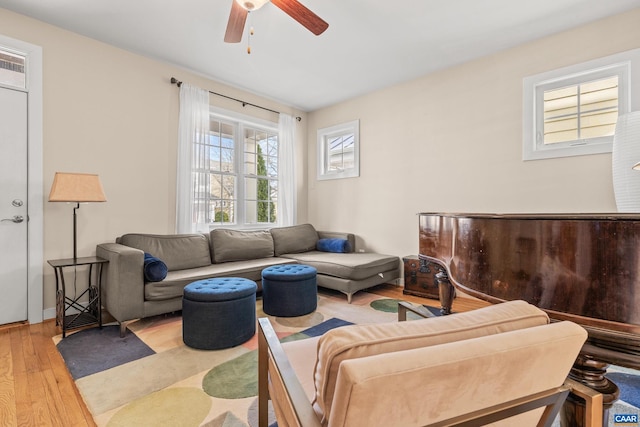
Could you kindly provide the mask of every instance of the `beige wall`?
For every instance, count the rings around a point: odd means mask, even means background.
[[[114,240],[116,236],[129,232],[174,233],[175,215],[175,181],[179,90],[168,82],[172,76],[195,85],[276,110],[304,117],[298,125],[298,163],[299,179],[298,216],[306,220],[306,146],[303,142],[306,137],[306,114],[290,108],[185,71],[177,67],[143,57],[5,10],[0,8],[0,34],[43,47],[44,68],[43,131],[44,180],[43,192],[47,198],[55,171],[98,173],[108,198],[107,204],[83,204],[78,212],[78,256],[95,255],[95,244]],[[44,260],[72,257],[72,204],[44,203]],[[221,107],[275,121],[278,115],[212,96],[210,101]],[[44,309],[55,307],[53,270],[46,263],[43,267],[44,277]]]
[[[550,37],[354,99],[309,114],[308,139],[309,221],[319,228],[353,232],[362,237],[365,249],[399,255],[418,254],[418,212],[612,212],[616,210],[611,177],[611,154],[522,162],[522,79],[527,76],[640,47],[640,8],[631,12]],[[360,118],[360,178],[317,182],[316,129]],[[640,93],[635,92],[635,109],[640,108]]]
[[[0,9],[0,34],[43,47],[44,62],[44,173],[43,193],[47,196],[55,170],[99,173],[109,202],[81,206],[78,219],[78,255],[94,255],[95,245],[127,232],[173,233],[175,218],[175,162],[179,90],[168,82],[171,76],[199,86],[304,118],[298,125],[298,218],[321,229],[354,232],[363,240],[362,248],[398,255],[417,253],[417,213],[423,211],[526,212],[607,212],[615,210],[609,154],[529,162],[521,162],[522,77],[634,48],[640,47],[640,10],[603,21],[336,105],[307,115],[284,106],[162,62],[151,60],[2,9]],[[316,181],[316,129],[360,118],[361,128],[361,177],[336,181]],[[44,203],[44,259],[70,257],[72,249],[72,205]],[[55,307],[53,269],[44,265],[44,309]],[[215,97],[211,101],[222,107],[275,120],[272,115]]]

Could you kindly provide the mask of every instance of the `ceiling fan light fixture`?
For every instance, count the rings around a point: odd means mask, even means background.
[[[237,3],[245,9],[249,11],[254,11],[259,9],[265,4],[271,0],[235,0],[236,2]]]

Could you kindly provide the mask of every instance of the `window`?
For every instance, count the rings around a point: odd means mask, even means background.
[[[0,84],[25,89],[26,87],[25,60],[25,56],[5,50],[0,48]]]
[[[193,173],[196,191],[194,211],[198,222],[214,226],[237,225],[262,225],[275,224],[277,220],[278,188],[278,132],[272,125],[250,121],[231,116],[211,113],[209,134],[204,143],[195,144],[193,156]]]
[[[539,95],[542,99],[539,125],[543,130],[542,144],[546,145],[567,143],[611,136],[614,134],[618,111],[618,94],[619,74],[616,75],[560,88],[544,90],[541,87]]]
[[[359,176],[359,120],[318,130],[318,174],[317,178],[320,180],[344,178],[355,177]]]
[[[614,133],[618,115],[630,111],[631,65],[640,65],[640,49],[525,78],[523,86],[523,160],[531,160],[611,152]]]

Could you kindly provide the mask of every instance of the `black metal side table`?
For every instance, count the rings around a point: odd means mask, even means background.
[[[109,261],[98,257],[82,257],[65,259],[48,260],[48,263],[54,268],[56,283],[56,325],[61,326],[63,339],[67,330],[95,324],[102,328],[101,294],[102,266]],[[64,273],[64,268],[69,267],[78,267],[81,266],[89,266],[87,288],[78,295],[71,297],[67,296],[67,292]],[[84,306],[79,300],[88,294],[88,302]],[[96,280],[92,283],[93,266],[96,266]]]

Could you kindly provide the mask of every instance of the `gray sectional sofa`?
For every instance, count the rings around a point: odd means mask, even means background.
[[[183,289],[189,282],[211,277],[242,277],[256,281],[261,290],[261,270],[272,265],[295,263],[310,265],[318,269],[318,286],[337,290],[346,294],[349,304],[353,294],[360,290],[400,278],[400,257],[380,254],[355,252],[355,238],[354,234],[316,231],[310,223],[288,227],[273,228],[269,230],[247,231],[216,229],[207,234],[154,235],[150,234],[126,234],[116,239],[116,243],[104,243],[97,245],[96,255],[109,261],[104,270],[102,284],[102,305],[119,323],[123,335],[128,321],[151,316],[181,310]],[[144,275],[144,256],[145,252],[165,262],[168,272],[162,281],[147,281]],[[316,250],[320,239],[345,239],[349,242],[344,246],[349,252],[328,252]]]

